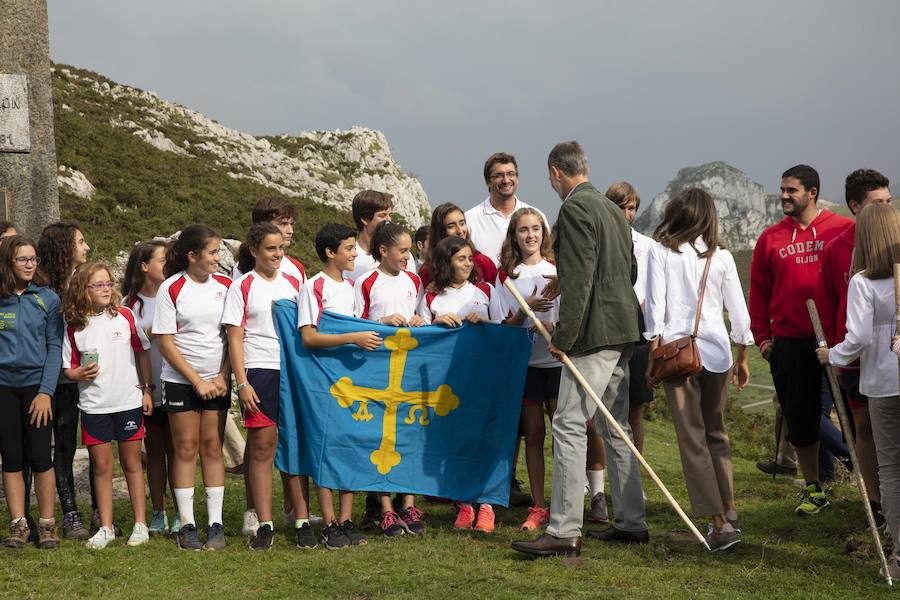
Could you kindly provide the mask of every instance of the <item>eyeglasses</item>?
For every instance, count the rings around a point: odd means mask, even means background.
[[[511,179],[515,179],[518,175],[517,171],[508,171],[510,172],[495,173],[491,175],[491,179],[496,180],[501,180],[505,178]]]
[[[112,281],[102,281],[89,284],[88,283],[88,287],[92,289],[97,289],[101,290],[106,289],[111,289],[114,285]]]
[[[40,263],[40,259],[37,257],[17,257],[13,259],[17,265],[24,266],[30,263],[36,265]]]

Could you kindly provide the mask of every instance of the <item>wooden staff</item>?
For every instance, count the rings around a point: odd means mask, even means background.
[[[709,550],[709,546],[704,537],[683,510],[649,464],[634,445],[632,441],[609,411],[600,398],[567,355],[562,353],[562,362],[570,371],[581,386],[593,400],[612,428],[638,460],[659,488],[679,516],[698,540]],[[513,284],[512,279],[508,278],[503,283],[517,301],[521,309],[533,322],[537,330],[548,343],[552,343],[551,336],[542,323],[536,316],[526,301]]]
[[[857,457],[853,432],[849,424],[849,419],[842,398],[841,392],[833,366],[829,364],[824,367],[829,382],[834,400],[834,406],[837,411],[841,427],[846,440],[850,457],[854,467],[854,473],[868,523],[869,529],[873,537],[877,552],[882,565],[882,570],[888,584],[892,587],[892,579],[889,573],[886,559],[865,485]],[[818,347],[827,348],[827,344],[814,299],[807,299],[807,306],[814,329]],[[895,280],[898,273],[897,269],[899,265],[895,265]]]

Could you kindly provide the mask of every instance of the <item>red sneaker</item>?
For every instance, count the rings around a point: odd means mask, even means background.
[[[495,516],[492,506],[488,504],[482,504],[479,509],[476,522],[474,529],[481,532],[490,533],[494,531],[495,527]]]
[[[550,513],[548,508],[540,507],[532,507],[528,509],[528,516],[521,526],[521,529],[526,530],[530,530],[543,529],[549,522]]]
[[[475,514],[472,505],[467,503],[456,503],[459,510],[457,517],[454,524],[455,529],[465,530],[472,529],[475,519]]]

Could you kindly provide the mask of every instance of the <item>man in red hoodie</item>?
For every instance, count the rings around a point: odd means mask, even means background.
[[[829,347],[833,347],[844,339],[846,332],[846,315],[849,280],[853,274],[853,256],[855,245],[855,220],[825,247],[815,297],[817,306]],[[842,368],[839,373],[840,382],[853,418],[859,467],[864,478],[873,511],[879,524],[885,522],[881,512],[879,484],[875,446],[868,411],[868,399],[859,393],[859,361],[848,367]],[[877,203],[890,203],[891,197],[888,178],[876,171],[868,169],[859,169],[847,176],[845,184],[845,199],[851,212],[856,215],[867,205]]]
[[[757,241],[752,257],[749,305],[752,333],[763,357],[769,361],[776,391],[788,429],[787,438],[796,448],[799,464],[806,483],[801,502],[796,509],[797,514],[814,514],[829,503],[820,485],[818,460],[821,405],[820,391],[822,371],[815,354],[816,342],[805,302],[814,296],[825,244],[835,238],[851,221],[818,206],[819,176],[816,170],[806,165],[796,165],[782,174],[780,197],[785,218],[764,231]]]

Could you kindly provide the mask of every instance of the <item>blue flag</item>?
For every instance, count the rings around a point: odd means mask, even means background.
[[[297,304],[290,300],[279,300],[273,306],[275,325],[282,343],[278,443],[275,465],[280,471],[311,476],[318,485],[333,489],[424,494],[464,501],[507,505],[526,368],[531,350],[531,334],[522,328],[488,324],[467,325],[453,329],[441,327],[400,328],[324,312],[317,328],[323,334],[376,331],[385,342],[377,349],[369,352],[352,345],[316,350],[304,348],[297,327]]]

